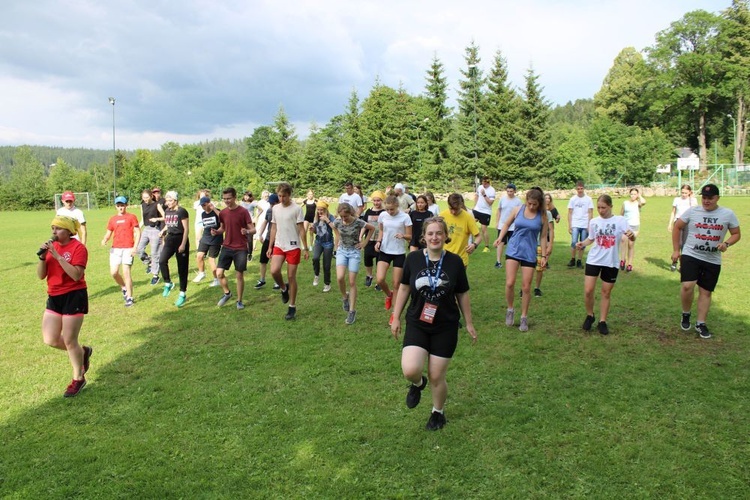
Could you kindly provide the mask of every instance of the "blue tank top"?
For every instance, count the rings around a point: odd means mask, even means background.
[[[515,229],[507,245],[506,256],[518,260],[528,262],[536,262],[537,258],[537,249],[539,238],[542,228],[541,212],[537,212],[533,219],[527,219],[524,214],[526,206],[524,205],[519,212],[515,220]]]

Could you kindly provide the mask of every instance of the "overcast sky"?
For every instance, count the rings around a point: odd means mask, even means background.
[[[282,105],[302,137],[312,121],[324,126],[332,116],[343,113],[353,88],[364,99],[376,81],[417,94],[424,91],[425,73],[435,54],[444,64],[453,102],[465,49],[473,40],[479,46],[485,75],[498,49],[508,61],[511,84],[521,87],[526,69],[534,67],[547,99],[552,105],[594,96],[619,50],[631,46],[640,50],[653,44],[655,34],[694,9],[718,12],[729,6],[731,0],[396,0],[178,0],[2,0],[0,30],[0,145],[27,144],[105,149],[112,148],[112,108],[107,97],[115,96],[116,144],[118,149],[158,148],[167,141],[191,143],[214,138],[243,138],[259,125],[270,124]]]

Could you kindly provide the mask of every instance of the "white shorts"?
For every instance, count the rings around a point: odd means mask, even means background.
[[[120,264],[127,265],[132,265],[134,260],[132,253],[133,253],[133,248],[110,248],[110,267],[119,266]]]

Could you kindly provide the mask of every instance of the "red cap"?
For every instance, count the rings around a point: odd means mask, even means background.
[[[156,186],[157,187],[153,187],[151,191],[152,193],[157,192],[161,193],[161,191],[160,187]]]
[[[61,200],[64,201],[75,201],[75,197],[72,191],[65,191],[61,196]]]

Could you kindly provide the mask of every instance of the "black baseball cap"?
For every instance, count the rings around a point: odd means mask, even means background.
[[[703,197],[710,197],[719,196],[720,194],[719,188],[714,184],[706,184],[701,188],[700,195]]]

